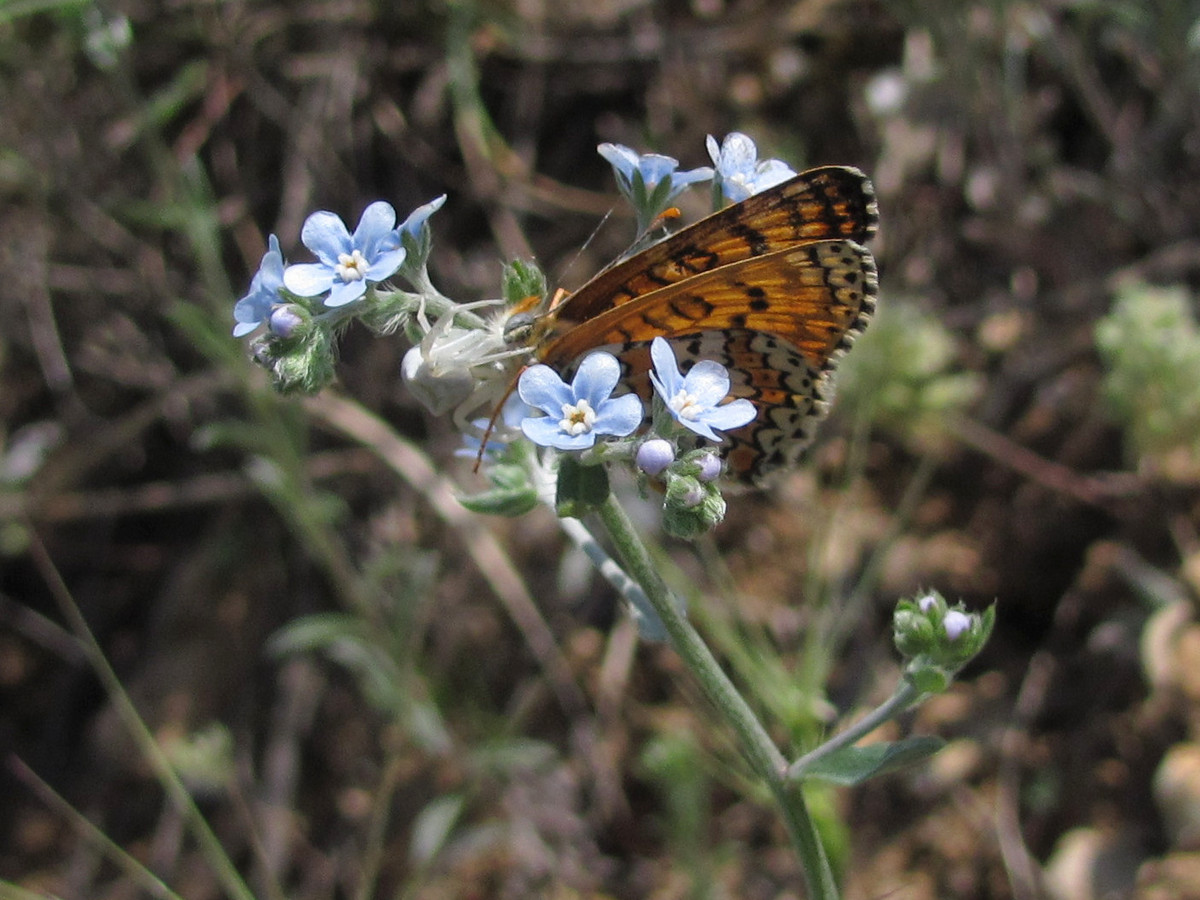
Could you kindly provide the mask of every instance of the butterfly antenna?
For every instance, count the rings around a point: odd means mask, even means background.
[[[567,272],[571,271],[578,262],[584,253],[597,237],[601,230],[614,213],[611,207],[601,218],[594,227],[592,231],[578,249],[563,271]]]
[[[517,387],[519,378],[527,366],[522,366],[512,380],[509,386],[497,404],[487,423],[472,470],[473,474],[478,473],[489,438],[494,429],[496,423],[501,414],[506,403]]]

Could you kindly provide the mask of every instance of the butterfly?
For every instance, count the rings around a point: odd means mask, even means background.
[[[754,402],[758,415],[748,424],[727,434],[726,469],[738,482],[759,483],[775,472],[795,465],[833,399],[833,372],[838,361],[869,322],[876,305],[878,282],[874,257],[863,244],[877,232],[878,210],[873,189],[865,174],[851,167],[828,166],[807,170],[778,185],[721,210],[606,269],[574,292],[556,300],[540,316],[517,311],[509,320],[507,339],[527,343],[538,360],[562,371],[588,352],[603,349],[614,353],[623,363],[627,385],[648,396],[649,342],[660,335],[670,341],[685,372],[696,359],[713,359],[730,370],[732,395]]]

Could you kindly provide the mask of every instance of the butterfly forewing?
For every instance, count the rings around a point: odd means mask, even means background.
[[[655,290],[732,263],[782,250],[810,241],[842,239],[863,243],[874,235],[879,217],[872,186],[864,174],[850,167],[830,166],[808,170],[777,186],[717,212],[602,272],[555,308],[556,332],[592,319],[609,308],[627,303]]]

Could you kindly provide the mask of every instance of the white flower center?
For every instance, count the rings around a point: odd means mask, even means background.
[[[680,419],[696,420],[702,409],[695,396],[681,389],[670,401],[668,406]]]
[[[339,254],[335,273],[341,281],[347,283],[362,280],[368,267],[367,261],[359,249],[354,249],[351,254]]]
[[[564,404],[562,408],[562,418],[559,424],[560,429],[568,435],[575,436],[589,432],[592,428],[596,420],[596,414],[587,399],[580,399],[575,405]]]

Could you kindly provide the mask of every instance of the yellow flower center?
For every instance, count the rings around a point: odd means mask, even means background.
[[[589,432],[592,428],[596,419],[596,414],[587,399],[581,399],[575,404],[564,404],[562,408],[562,418],[559,424],[560,429],[567,434],[575,436]]]
[[[347,283],[364,279],[368,265],[367,261],[359,250],[355,249],[351,254],[339,253],[338,264],[335,268],[335,272],[338,278]]]

